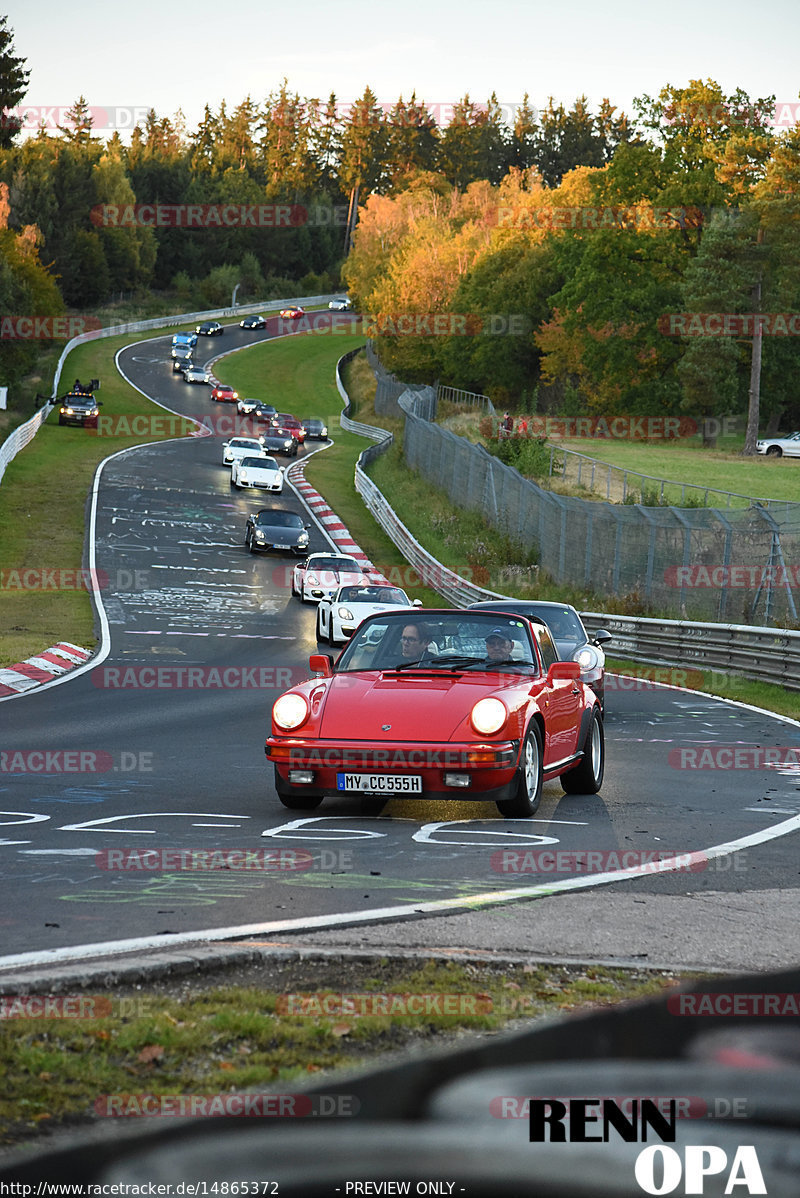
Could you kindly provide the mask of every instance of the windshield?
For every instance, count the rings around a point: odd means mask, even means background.
[[[408,598],[399,588],[381,587],[377,586],[369,587],[348,586],[340,589],[339,596],[339,602],[359,603],[379,603],[408,605]]]
[[[273,459],[265,457],[246,456],[242,461],[242,467],[256,467],[264,469],[278,469],[277,465]]]
[[[538,673],[538,662],[528,629],[520,619],[505,613],[484,614],[459,611],[449,613],[421,611],[375,615],[362,623],[336,663],[335,672],[378,669],[390,671],[419,670],[442,672],[493,671],[520,673]]]
[[[298,514],[289,512],[279,511],[267,511],[258,513],[257,522],[260,525],[275,527],[280,527],[303,528],[302,518]]]
[[[326,571],[362,573],[361,568],[354,558],[340,558],[329,556],[324,557],[316,557],[309,560],[308,565],[308,569],[314,571]]]

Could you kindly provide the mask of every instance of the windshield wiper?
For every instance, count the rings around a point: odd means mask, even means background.
[[[472,659],[472,664],[481,666],[488,671],[494,670],[499,667],[509,665],[526,667],[530,667],[530,663],[516,659],[509,658],[497,661],[486,659]],[[466,668],[470,668],[468,665]]]
[[[481,660],[473,657],[435,657],[431,656],[414,661],[402,662],[393,667],[387,667],[387,670],[399,671],[412,668],[429,669],[438,669],[461,665],[465,663],[474,663]]]

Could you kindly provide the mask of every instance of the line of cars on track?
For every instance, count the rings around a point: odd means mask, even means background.
[[[314,810],[328,795],[341,794],[384,801],[394,796],[428,799],[481,799],[494,802],[505,818],[528,818],[538,809],[544,781],[559,778],[566,793],[596,794],[603,782],[604,643],[612,638],[604,630],[589,638],[576,611],[570,605],[515,601],[476,604],[467,609],[424,609],[403,591],[369,575],[356,557],[333,552],[305,556],[292,570],[292,595],[316,606],[317,642],[346,645],[337,658],[314,653],[308,662],[315,676],[280,696],[273,705],[271,730],[265,745],[280,802],[292,810]],[[306,555],[309,527],[298,514],[282,509],[263,509],[248,516],[244,544],[253,553],[271,550]],[[264,437],[232,438],[223,447],[223,463],[231,465],[231,485],[283,491],[284,469],[266,450]],[[243,414],[263,414],[268,429],[287,431],[286,452],[306,438],[302,423],[255,401],[242,400],[230,389],[214,399],[240,403]],[[285,309],[281,318],[303,315],[301,311]]]

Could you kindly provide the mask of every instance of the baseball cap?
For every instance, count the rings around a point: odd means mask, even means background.
[[[494,637],[498,637],[504,640],[509,640],[513,639],[510,635],[508,631],[500,628],[494,628],[483,638],[488,641]]]

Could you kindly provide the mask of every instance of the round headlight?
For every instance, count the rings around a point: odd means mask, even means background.
[[[504,704],[498,699],[492,697],[479,700],[473,708],[470,717],[472,725],[478,733],[485,735],[493,734],[501,728],[507,717],[507,710]]]
[[[599,655],[596,649],[589,645],[583,645],[574,655],[573,660],[577,662],[583,671],[587,671],[597,668],[600,662]]]
[[[290,693],[280,697],[273,706],[273,720],[282,728],[291,731],[301,726],[307,718],[309,713],[308,703],[302,695]]]

